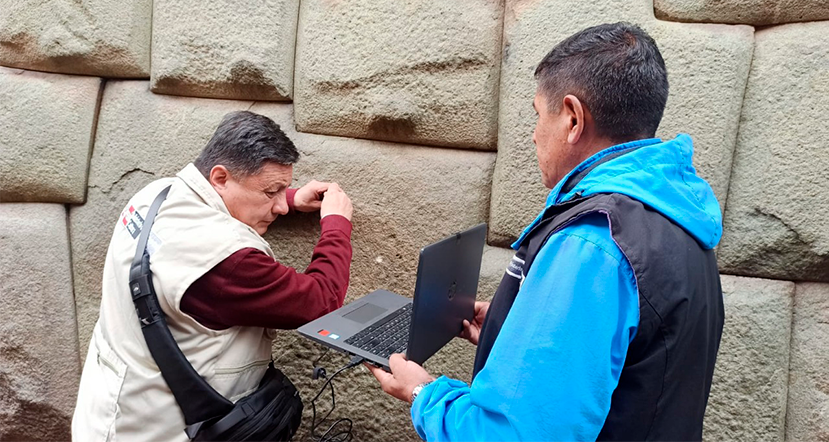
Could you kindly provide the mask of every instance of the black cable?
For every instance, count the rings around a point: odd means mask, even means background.
[[[318,366],[320,361],[327,355],[330,349],[331,348],[326,347],[322,354],[312,363],[313,368]]]
[[[348,364],[339,369],[333,374],[327,378],[325,383],[314,398],[310,401],[312,408],[311,436],[319,442],[343,442],[350,441],[352,437],[353,421],[348,418],[342,418],[337,420],[332,424],[328,428],[322,435],[318,436],[316,433],[317,427],[324,422],[332,413],[336,405],[333,384],[333,379],[345,370],[355,367],[365,360],[359,356],[353,356]],[[331,389],[332,407],[324,417],[317,423],[315,401],[318,399],[327,386]],[[336,426],[342,423],[347,423],[347,429],[338,432],[331,435],[329,435]],[[321,355],[316,362],[322,359]]]

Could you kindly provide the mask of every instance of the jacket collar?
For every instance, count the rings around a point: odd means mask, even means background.
[[[220,195],[216,191],[206,178],[200,172],[193,163],[190,163],[176,174],[182,181],[204,200],[208,206],[228,215],[232,216],[226,206]]]
[[[595,154],[581,163],[558,182],[548,195],[545,207],[532,222],[524,230],[517,240],[510,246],[517,250],[520,244],[536,224],[540,222],[547,208],[566,201],[574,197],[573,191],[577,184],[598,166],[641,147],[658,144],[662,141],[656,137],[647,139],[637,140],[609,147]]]

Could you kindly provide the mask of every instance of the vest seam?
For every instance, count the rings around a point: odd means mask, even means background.
[[[563,236],[567,236],[577,238],[591,244],[614,260],[617,264],[621,264],[621,260],[613,255],[608,251],[600,244],[594,241],[577,234],[563,232],[563,229],[550,235],[550,236],[544,244],[539,250],[539,253],[547,243],[552,236],[559,234]],[[574,220],[572,224],[571,222],[567,227],[570,227],[576,220]],[[579,219],[583,217],[584,216],[580,216]],[[599,211],[594,213],[600,213]]]

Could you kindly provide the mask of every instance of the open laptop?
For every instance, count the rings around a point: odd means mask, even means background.
[[[413,299],[382,289],[373,292],[299,328],[299,334],[334,349],[362,357],[375,365],[388,369],[388,357],[394,353],[405,353],[408,359],[421,364],[461,332],[463,319],[472,320],[487,224],[481,224],[422,248],[420,252],[415,290]]]

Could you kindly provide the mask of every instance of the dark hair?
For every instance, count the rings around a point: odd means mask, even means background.
[[[669,91],[667,73],[663,59],[654,40],[642,29],[629,23],[604,24],[583,30],[562,41],[547,54],[535,70],[535,77],[538,81],[539,92],[543,94],[551,111],[557,112],[565,95],[572,94],[582,101],[595,120],[597,134],[617,142],[621,142],[644,137],[653,137],[662,118]]]
[[[274,162],[285,165],[295,164],[299,158],[299,154],[293,143],[274,121],[265,116],[246,111],[236,111],[225,115],[212,137],[194,162],[198,170],[207,178],[215,165],[223,165],[233,174],[248,176],[258,173],[265,163]]]

